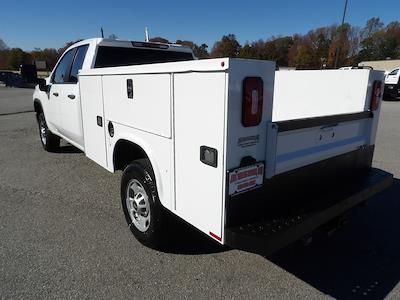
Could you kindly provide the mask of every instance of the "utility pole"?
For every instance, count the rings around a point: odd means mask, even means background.
[[[334,68],[336,69],[337,67],[340,54],[340,50],[342,39],[343,27],[345,19],[346,12],[347,8],[348,0],[345,0],[345,2],[343,14],[341,25],[340,29],[339,38],[338,44],[336,50],[336,54]]]

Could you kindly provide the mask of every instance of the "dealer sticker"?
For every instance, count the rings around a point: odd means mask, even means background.
[[[264,174],[264,163],[261,162],[253,165],[240,168],[230,171],[229,176],[229,195],[234,195],[260,186],[263,184]]]

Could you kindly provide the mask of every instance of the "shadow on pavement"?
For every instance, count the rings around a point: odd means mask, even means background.
[[[81,150],[71,145],[64,145],[66,146],[61,146],[54,152],[59,153],[84,153]]]
[[[60,147],[54,152],[57,153],[82,153],[84,152],[74,146],[63,140],[61,140],[60,145]]]
[[[328,239],[321,238],[307,247],[302,247],[294,245],[288,247],[266,258],[320,291],[338,299],[382,299],[390,293],[400,280],[400,179],[394,179],[393,184],[390,188],[370,199],[365,207],[352,211],[349,220],[349,224]]]
[[[393,102],[400,102],[400,99],[399,98],[395,98],[386,96],[386,97],[383,98],[382,101]]]
[[[224,247],[219,244],[208,237],[206,235],[184,221],[177,217],[169,213],[168,224],[168,236],[170,237],[168,241],[168,246],[161,251],[168,253],[178,254],[193,255],[206,254],[217,253],[227,251],[231,248]]]

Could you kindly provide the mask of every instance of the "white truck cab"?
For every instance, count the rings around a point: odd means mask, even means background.
[[[219,243],[250,250],[261,244],[272,252],[320,227],[389,185],[393,175],[371,168],[383,86],[383,73],[371,70],[328,70],[283,72],[275,71],[275,63],[268,61],[222,58],[196,60],[190,48],[169,44],[92,39],[74,44],[66,50],[49,78],[40,82],[33,95],[39,125],[41,142],[45,150],[52,151],[59,147],[59,138],[64,139],[85,152],[86,156],[111,172],[122,170],[121,199],[125,216],[132,232],[142,243],[157,248],[168,240],[166,221],[167,211],[181,218]]]

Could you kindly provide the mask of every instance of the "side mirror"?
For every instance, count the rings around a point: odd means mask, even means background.
[[[41,91],[48,92],[48,86],[45,79],[43,78],[38,78],[37,81],[38,86],[39,84],[39,88]]]

